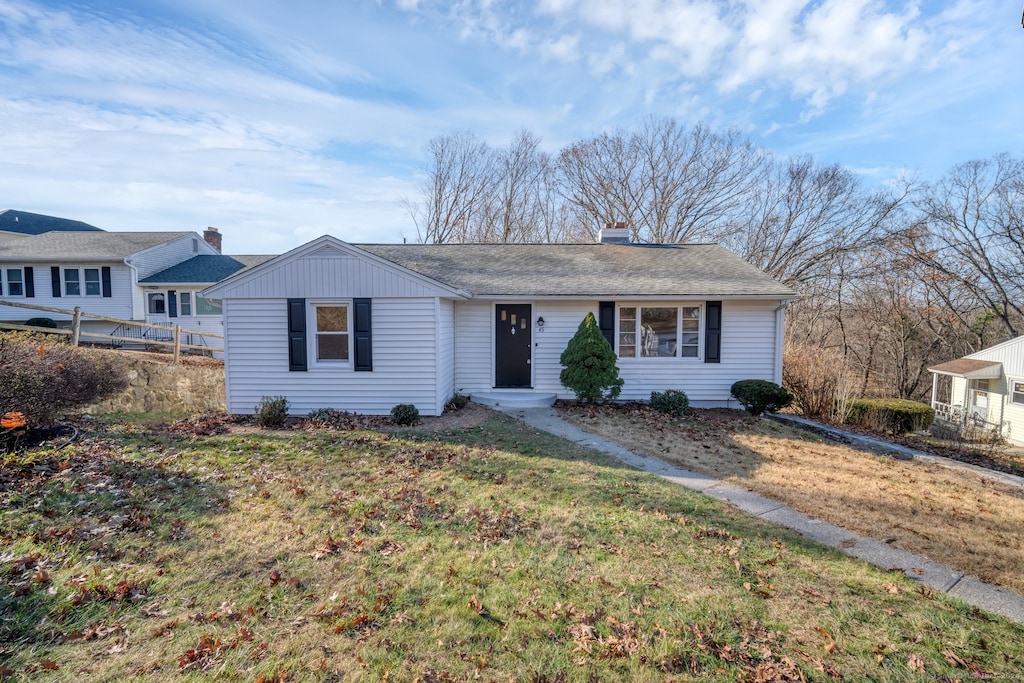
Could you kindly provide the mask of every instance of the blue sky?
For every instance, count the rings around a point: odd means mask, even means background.
[[[616,127],[631,128],[650,114],[738,130],[779,155],[809,154],[822,164],[842,163],[876,184],[907,172],[933,179],[957,163],[1005,152],[1024,155],[1024,41],[1020,2],[968,0],[889,1],[861,0],[458,0],[438,3],[432,0],[214,0],[51,2],[0,0],[0,207],[79,219],[110,230],[222,230],[227,253],[280,253],[325,233],[353,242],[394,242],[417,237],[404,200],[417,200],[425,144],[434,136],[466,128],[498,147],[524,127],[541,137],[548,152]]]

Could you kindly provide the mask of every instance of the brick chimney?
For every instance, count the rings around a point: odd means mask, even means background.
[[[625,222],[617,222],[615,223],[605,223],[604,227],[599,233],[599,242],[602,244],[630,244],[630,232]]]
[[[222,249],[222,236],[216,227],[208,227],[204,232],[203,236],[205,241],[216,249],[219,254]]]

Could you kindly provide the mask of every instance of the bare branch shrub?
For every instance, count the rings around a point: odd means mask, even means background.
[[[839,411],[837,406],[841,401],[844,412],[848,412],[850,394],[845,360],[838,349],[825,349],[808,345],[793,345],[786,348],[783,363],[783,386],[795,396],[794,404],[804,416],[834,418]]]
[[[0,333],[0,414],[10,411],[24,412],[30,424],[39,425],[49,424],[68,411],[114,394],[128,386],[127,374],[118,359],[107,351],[77,348],[43,335],[24,333]]]

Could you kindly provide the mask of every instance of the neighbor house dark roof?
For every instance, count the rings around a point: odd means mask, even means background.
[[[59,231],[63,232],[72,231],[103,232],[101,229],[80,221],[14,210],[2,210],[0,214],[0,231],[33,235],[37,235],[53,231]]]
[[[183,236],[195,235],[191,232],[51,232],[31,237],[12,239],[0,243],[0,260],[37,261],[101,261],[122,260],[136,253]]]
[[[274,257],[261,255],[242,255],[238,256],[218,255],[198,255],[141,280],[139,284],[209,284],[218,282],[240,271],[264,262]]]
[[[665,296],[694,295],[710,297],[748,296],[796,298],[796,292],[780,283],[719,245],[710,244],[659,245],[622,244],[358,244],[354,246],[407,269],[476,296]]]

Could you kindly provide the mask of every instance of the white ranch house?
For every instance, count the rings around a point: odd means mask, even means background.
[[[986,426],[1008,440],[1024,444],[1024,335],[952,361],[929,367],[933,377],[931,401],[938,420],[956,426],[965,425],[969,421],[980,426]],[[940,386],[940,379],[944,376],[950,378],[947,386]]]
[[[629,245],[627,230],[604,230],[601,244],[350,244],[326,235],[206,289],[203,295],[223,300],[227,404],[230,413],[251,414],[264,396],[285,396],[294,415],[328,407],[366,414],[386,414],[398,403],[412,403],[424,415],[438,415],[456,391],[483,402],[530,405],[574,396],[559,383],[560,355],[588,311],[593,313],[617,354],[624,399],[648,399],[652,390],[682,389],[695,407],[729,406],[731,384],[752,377],[781,382],[784,308],[797,294],[717,245]]]

